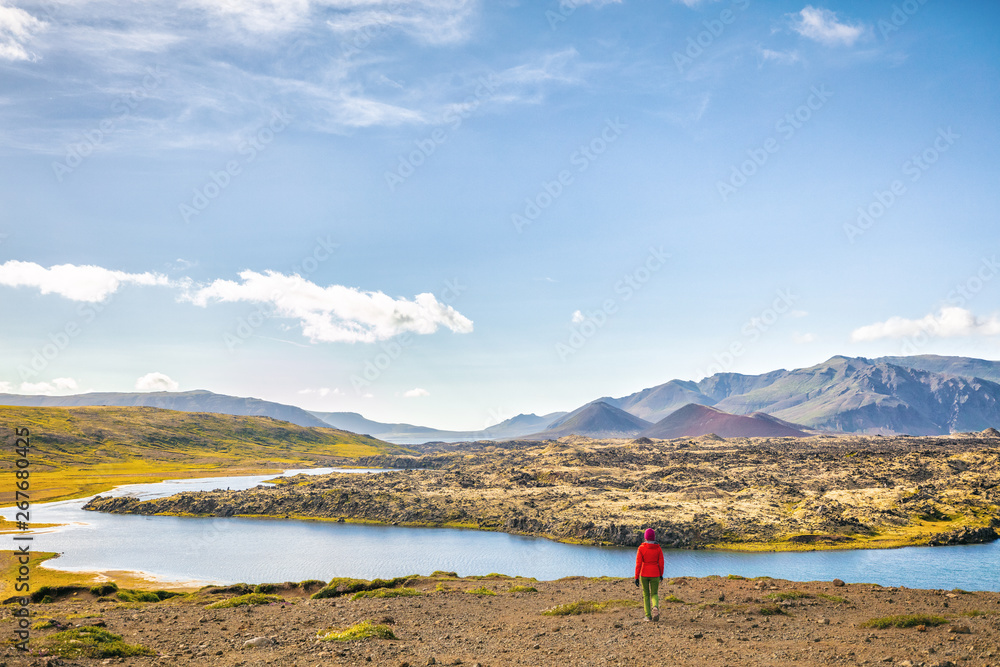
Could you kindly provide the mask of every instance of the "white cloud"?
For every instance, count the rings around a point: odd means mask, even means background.
[[[582,322],[586,319],[581,310],[577,310],[572,313],[571,319],[572,323],[577,324]]]
[[[327,24],[335,31],[341,33],[370,34],[389,28],[396,29],[421,42],[433,44],[445,44],[463,41],[470,36],[472,18],[479,3],[475,0],[408,0],[404,2],[392,0],[189,0],[193,4],[251,34],[261,35],[286,33],[312,22],[320,15],[327,17]]]
[[[13,387],[9,381],[0,381],[0,393],[10,393],[13,391]]]
[[[49,395],[76,390],[78,386],[77,382],[72,378],[56,378],[49,382],[36,382],[38,383],[23,382],[20,387],[20,393],[27,394],[36,394]]]
[[[443,326],[457,333],[471,333],[474,323],[450,306],[440,303],[432,293],[417,294],[412,300],[402,298],[394,299],[381,292],[365,292],[355,288],[336,285],[321,287],[296,274],[286,275],[272,271],[261,273],[247,270],[240,273],[241,282],[219,279],[207,286],[197,289],[181,298],[203,307],[212,302],[246,302],[272,305],[277,316],[299,320],[303,334],[313,342],[377,342],[405,332],[429,334]]]
[[[419,387],[404,392],[403,396],[407,398],[424,397],[431,395],[426,389],[420,388]]]
[[[830,10],[807,5],[798,14],[794,15],[792,28],[801,35],[808,38],[826,45],[835,45],[839,44],[850,46],[865,33],[865,27],[861,24],[850,24],[839,22],[836,13]]]
[[[175,391],[179,388],[179,384],[168,376],[159,372],[151,372],[139,378],[138,378],[135,384],[135,389],[139,391]]]
[[[44,23],[22,9],[0,5],[0,60],[16,61],[21,60],[34,60],[34,56],[26,50],[26,44],[34,33],[44,27]]]
[[[0,284],[12,287],[28,286],[38,288],[42,294],[54,293],[74,301],[93,302],[103,301],[122,285],[128,283],[142,285],[170,285],[167,276],[147,272],[139,274],[134,274],[112,270],[97,266],[64,264],[45,268],[36,263],[11,260],[0,265]]]
[[[776,51],[769,49],[763,48],[759,51],[764,61],[771,61],[783,64],[793,64],[799,61],[800,57],[797,51],[792,51],[786,52],[780,51]]]
[[[328,4],[338,9],[345,10],[326,22],[334,32],[358,35],[377,34],[383,30],[394,28],[419,41],[430,44],[446,44],[464,41],[471,35],[472,21],[478,3],[474,0],[411,0],[405,3],[389,0],[328,0]]]
[[[1000,316],[996,315],[986,318],[976,317],[971,311],[958,307],[944,307],[936,314],[931,314],[919,319],[910,319],[894,316],[883,322],[878,322],[855,329],[850,336],[853,342],[877,340],[887,338],[900,338],[913,336],[923,333],[936,337],[945,338],[968,336],[989,336],[1000,335]]]
[[[800,344],[805,344],[810,343],[815,341],[817,337],[814,333],[806,333],[802,334],[795,332],[792,336],[793,342]]]
[[[338,388],[321,387],[316,389],[310,388],[306,388],[298,391],[297,393],[301,395],[317,395],[320,397],[325,397],[329,395],[338,396],[342,396],[345,394]]]

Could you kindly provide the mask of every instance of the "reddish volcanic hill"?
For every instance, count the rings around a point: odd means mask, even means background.
[[[695,437],[712,433],[722,437],[805,437],[809,434],[792,424],[758,411],[748,416],[730,414],[712,407],[691,403],[680,408],[641,433],[641,436],[664,439],[683,437]]]

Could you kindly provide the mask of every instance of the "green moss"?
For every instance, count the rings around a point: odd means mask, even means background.
[[[659,600],[662,602],[675,603],[684,603],[684,601],[677,597],[673,594],[670,594],[666,596],[660,596]]]
[[[860,627],[883,629],[892,627],[899,628],[907,628],[921,625],[931,627],[941,625],[948,623],[947,619],[942,617],[924,614],[916,614],[912,615],[898,615],[871,619],[861,624]]]
[[[430,577],[435,578],[459,578],[456,572],[437,570],[431,573]]]
[[[56,624],[55,620],[51,618],[43,618],[31,625],[31,628],[37,630],[50,628],[55,626]]]
[[[77,585],[67,585],[63,586],[42,586],[35,590],[31,595],[31,601],[37,603],[52,603],[57,597],[69,595],[76,593],[85,592],[89,591],[88,587]]]
[[[787,615],[785,611],[779,606],[775,604],[767,604],[769,605],[764,605],[759,608],[759,613],[766,616],[779,615]]]
[[[470,594],[482,596],[494,596],[497,594],[495,592],[483,586],[481,586],[476,588],[468,590],[467,593]]]
[[[510,588],[508,592],[517,593],[534,593],[538,592],[535,587],[529,586],[515,585]]]
[[[166,599],[178,596],[184,594],[176,592],[162,590],[152,591],[123,589],[117,591],[116,596],[120,601],[127,602],[147,602],[156,603]]]
[[[100,658],[156,655],[155,651],[140,645],[125,644],[120,636],[98,627],[85,626],[56,633],[39,641],[37,646],[44,649],[50,654],[66,658]]]
[[[838,603],[847,603],[848,601],[846,598],[834,595],[831,595],[823,593],[816,594],[818,598],[831,602]]]
[[[255,593],[248,594],[210,604],[205,607],[207,609],[212,609],[229,608],[241,606],[250,606],[283,602],[282,597],[275,595],[268,595]]]
[[[989,613],[978,610],[969,610],[961,613],[961,615],[969,617],[974,617],[985,616]]]
[[[312,595],[312,599],[334,598],[349,594],[383,588],[396,588],[402,586],[407,582],[416,577],[416,575],[400,577],[387,580],[379,579],[367,580],[341,577],[332,579],[321,589]]]
[[[319,641],[355,641],[373,638],[391,640],[396,639],[395,635],[387,625],[377,625],[368,621],[364,621],[348,628],[341,630],[330,630],[320,634]]]
[[[728,574],[726,577],[727,579],[736,580],[746,580],[746,577],[739,575],[732,574]]]
[[[113,582],[108,582],[102,584],[96,585],[90,588],[90,593],[97,597],[101,597],[109,595],[116,592],[118,588],[117,584]]]
[[[814,596],[811,594],[798,591],[784,591],[780,592],[776,592],[766,595],[766,598],[779,601],[803,599],[813,598]]]
[[[390,589],[383,588],[367,591],[360,591],[352,595],[351,600],[355,600],[367,598],[385,598],[404,597],[419,596],[423,594],[419,591],[412,588],[400,588]]]
[[[611,607],[639,607],[641,603],[634,600],[611,600],[606,602],[582,601],[558,605],[552,608],[542,611],[542,615],[555,616],[580,615],[590,613],[600,613]]]

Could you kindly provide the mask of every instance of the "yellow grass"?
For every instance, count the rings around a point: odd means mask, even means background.
[[[29,429],[29,491],[31,503],[77,498],[100,493],[122,484],[158,482],[170,478],[264,474],[284,469],[350,464],[357,457],[382,453],[406,453],[410,450],[366,436],[330,428],[307,428],[269,418],[175,411],[140,407],[99,407],[47,408],[0,406],[0,433],[4,434],[8,448],[13,448],[15,429]],[[12,505],[15,500],[15,456],[0,458],[0,477],[9,480],[0,487],[0,506]]]

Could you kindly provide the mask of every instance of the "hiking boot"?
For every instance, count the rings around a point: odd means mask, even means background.
[[[658,607],[653,607],[652,612],[652,616],[651,620],[655,622],[659,620],[659,611]]]

